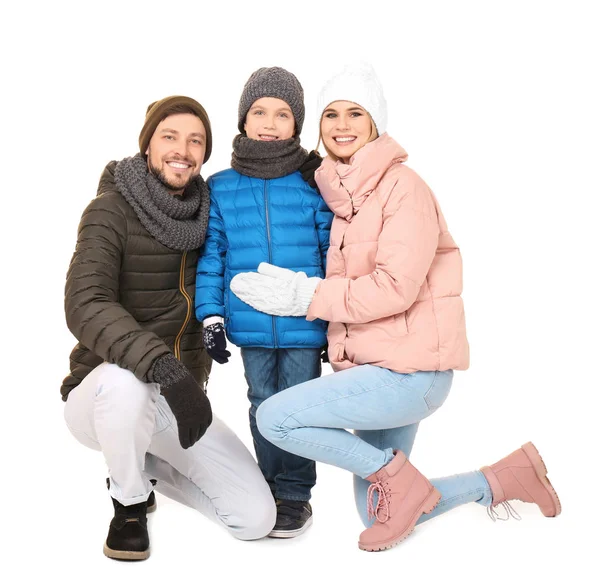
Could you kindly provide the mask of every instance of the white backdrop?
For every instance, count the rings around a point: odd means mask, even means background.
[[[1,25],[2,271],[2,476],[2,578],[17,579],[52,574],[63,579],[183,579],[360,578],[372,573],[396,578],[458,576],[469,579],[581,577],[592,562],[598,476],[598,302],[598,161],[599,157],[598,24],[590,2],[338,2],[251,2],[243,6],[208,2],[121,2],[24,2],[2,9]],[[305,88],[307,112],[302,143],[311,150],[317,139],[316,94],[331,70],[353,59],[370,60],[382,79],[389,105],[389,133],[409,151],[409,163],[435,191],[465,261],[465,300],[473,366],[457,376],[447,404],[421,426],[412,460],[430,477],[474,469],[497,460],[531,438],[541,450],[564,508],[558,519],[544,519],[535,506],[514,503],[524,520],[492,523],[481,506],[468,505],[420,527],[403,545],[381,554],[362,553],[355,545],[362,527],[353,506],[350,474],[321,464],[313,500],[314,524],[307,534],[294,540],[236,541],[194,512],[159,496],[157,512],[150,518],[153,555],[146,563],[125,564],[107,560],[101,551],[111,514],[102,457],[77,443],[64,426],[59,388],[74,341],[65,325],[62,305],[64,280],[81,212],[94,195],[99,175],[106,162],[134,154],[147,104],[170,94],[188,94],[204,104],[213,123],[214,155],[202,171],[203,177],[228,166],[242,87],[250,73],[260,66],[283,66],[296,74]],[[251,446],[242,365],[237,348],[229,364],[215,367],[208,387],[214,410]]]

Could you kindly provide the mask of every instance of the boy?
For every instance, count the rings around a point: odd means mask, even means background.
[[[279,67],[257,69],[249,78],[242,92],[238,113],[239,134],[233,141],[232,168],[213,175],[208,182],[211,193],[211,207],[206,241],[197,268],[196,297],[196,317],[203,322],[205,347],[216,362],[226,363],[230,354],[226,349],[225,332],[229,340],[240,347],[248,386],[250,426],[258,462],[277,502],[277,521],[270,537],[289,538],[302,534],[312,523],[310,492],[316,481],[315,463],[283,451],[265,440],[256,428],[256,410],[265,399],[286,388],[319,377],[321,373],[320,351],[326,343],[326,324],[320,320],[309,322],[301,317],[276,317],[259,312],[241,301],[230,291],[229,284],[235,274],[256,269],[261,261],[323,277],[332,215],[319,194],[304,181],[299,170],[307,161],[307,152],[300,146],[300,134],[304,119],[303,89],[294,75]]]

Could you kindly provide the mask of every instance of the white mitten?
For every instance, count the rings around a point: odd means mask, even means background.
[[[304,272],[296,272],[265,263],[260,263],[257,273],[241,273],[232,278],[230,287],[233,293],[244,302],[256,309],[265,313],[278,316],[306,316],[315,291],[322,279],[315,277],[308,278]]]

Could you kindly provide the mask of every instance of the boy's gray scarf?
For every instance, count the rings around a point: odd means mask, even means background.
[[[148,169],[147,163],[141,154],[118,161],[115,171],[115,182],[120,192],[133,208],[141,223],[155,239],[173,250],[185,251],[199,248],[204,243],[209,213],[209,192],[206,184],[201,176],[197,176],[188,186],[182,196],[174,196]]]
[[[276,178],[288,175],[299,169],[308,156],[306,150],[301,147],[299,138],[291,138],[286,140],[266,142],[252,139],[240,133],[234,139],[231,165],[233,169],[246,176],[268,179]]]

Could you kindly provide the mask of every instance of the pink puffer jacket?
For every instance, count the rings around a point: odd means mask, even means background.
[[[465,369],[469,366],[469,347],[467,341],[462,293],[462,261],[459,249],[452,238],[435,197],[423,180],[403,163],[408,156],[403,148],[388,135],[384,134],[359,150],[346,165],[326,158],[314,176],[324,199],[335,215],[327,260],[326,279],[319,285],[308,312],[308,319],[321,318],[330,322],[328,333],[330,363],[335,371],[363,364],[371,364],[403,373],[434,370]]]

